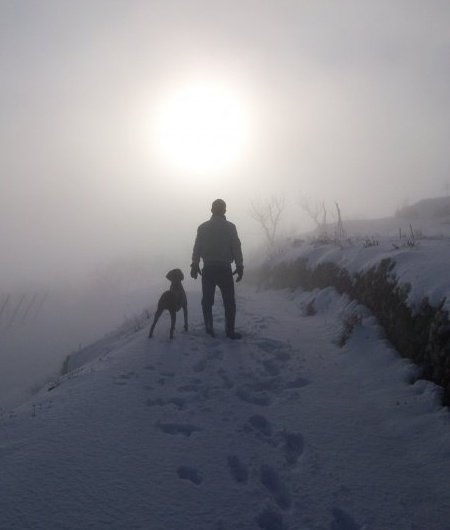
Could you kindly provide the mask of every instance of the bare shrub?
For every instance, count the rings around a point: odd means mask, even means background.
[[[270,254],[274,253],[276,246],[277,234],[279,227],[280,220],[285,208],[285,197],[281,195],[272,195],[269,199],[265,200],[252,201],[250,212],[251,217],[258,223],[263,232],[266,243]]]
[[[397,250],[401,248],[413,248],[418,246],[418,240],[424,236],[420,230],[414,230],[411,224],[409,226],[409,232],[402,232],[402,228],[399,228],[399,240],[400,240],[399,244],[392,243],[393,248]]]
[[[354,311],[345,317],[342,322],[342,329],[340,334],[336,342],[338,346],[342,348],[347,342],[350,338],[354,330],[357,326],[361,325],[362,321],[362,315],[358,312]]]
[[[311,205],[307,198],[302,198],[300,201],[300,205],[302,209],[306,212],[315,225],[319,235],[319,237],[323,237],[327,235],[327,210],[324,201],[320,202],[317,202],[313,205]]]
[[[373,237],[366,237],[363,242],[363,247],[366,248],[375,247],[380,245],[380,241],[372,236]]]

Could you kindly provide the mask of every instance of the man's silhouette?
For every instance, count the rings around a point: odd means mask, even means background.
[[[232,339],[240,339],[241,335],[235,331],[235,318],[236,308],[233,275],[231,265],[234,261],[236,266],[237,282],[241,281],[243,274],[243,259],[240,242],[235,225],[225,219],[226,205],[222,199],[217,199],[212,204],[210,220],[199,225],[193,250],[191,270],[191,277],[196,279],[198,274],[202,274],[202,306],[206,332],[214,337],[212,308],[214,301],[216,285],[221,291],[225,312],[226,336]],[[203,259],[203,269],[200,271],[199,260]]]

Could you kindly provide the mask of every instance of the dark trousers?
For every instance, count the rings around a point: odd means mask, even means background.
[[[225,313],[226,333],[234,332],[236,307],[235,299],[234,282],[231,269],[231,266],[220,266],[206,265],[202,271],[202,306],[206,329],[212,329],[213,322],[212,313],[212,307],[214,304],[216,286],[220,289],[223,301]]]

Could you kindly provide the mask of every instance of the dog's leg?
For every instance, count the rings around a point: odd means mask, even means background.
[[[170,335],[170,339],[173,339],[174,337],[174,332],[176,321],[176,311],[172,309],[170,310],[171,322]]]
[[[158,320],[161,315],[164,309],[158,306],[157,311],[156,311],[152,325],[150,329],[149,336],[147,337],[152,338],[154,329]]]
[[[184,319],[184,330],[187,331],[188,331],[188,312],[187,303],[184,303],[182,309],[183,307]]]

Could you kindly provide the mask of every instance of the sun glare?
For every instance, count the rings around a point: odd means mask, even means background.
[[[212,83],[200,82],[186,85],[166,96],[163,102],[159,106],[154,129],[156,153],[165,165],[188,172],[221,171],[234,168],[245,154],[249,128],[248,117],[243,101],[236,93],[222,85]]]

